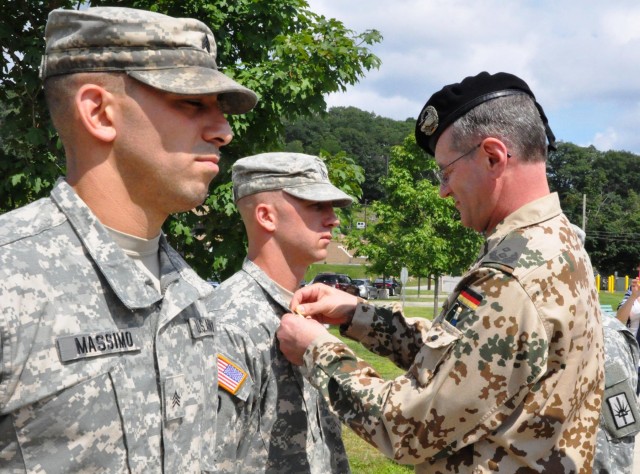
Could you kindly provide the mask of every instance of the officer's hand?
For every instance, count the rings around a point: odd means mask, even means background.
[[[288,313],[282,316],[280,326],[276,332],[280,349],[287,359],[294,365],[302,365],[303,361],[303,356],[307,348],[316,337],[328,333],[323,325],[312,319],[308,319],[296,314]]]
[[[351,321],[357,305],[362,300],[355,296],[340,290],[321,283],[311,285],[301,288],[294,293],[290,306],[293,311],[306,317],[310,317],[322,323],[331,324],[343,324]]]

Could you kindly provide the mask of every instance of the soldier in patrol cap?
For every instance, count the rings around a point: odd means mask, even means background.
[[[632,331],[618,320],[603,313],[602,317],[605,361],[605,386],[597,439],[593,469],[594,473],[633,474],[633,467],[635,443],[635,436],[640,430],[640,408],[635,392],[638,379],[637,369],[640,358],[640,348]],[[584,246],[586,233],[579,227],[572,223],[573,230]]]
[[[436,158],[441,196],[453,198],[464,225],[482,233],[486,240],[476,263],[465,273],[434,321],[403,318],[400,309],[377,308],[316,284],[297,291],[290,307],[323,322],[339,323],[343,332],[408,371],[394,380],[384,380],[337,338],[329,334],[318,321],[285,314],[278,332],[281,350],[294,364],[302,364],[311,383],[318,388],[341,418],[363,438],[400,463],[415,465],[417,473],[526,472],[564,473],[591,472],[603,392],[603,338],[598,299],[589,258],[560,208],[558,196],[549,190],[545,170],[546,155],[554,140],[544,113],[524,80],[507,73],[490,74],[485,72],[444,87],[428,100],[417,121],[416,136],[419,145]]]
[[[221,73],[216,67],[216,44],[211,30],[198,20],[173,18],[157,13],[121,8],[91,8],[84,10],[55,10],[50,13],[45,31],[46,49],[40,69],[50,113],[64,146],[68,173],[55,184],[50,196],[0,217],[0,457],[3,472],[210,472],[214,470],[215,416],[217,410],[214,326],[202,302],[212,291],[169,245],[160,228],[170,213],[190,210],[206,198],[210,181],[217,174],[221,148],[233,137],[224,113],[246,113],[257,103],[255,94]]]
[[[603,320],[605,351],[605,391],[598,433],[593,473],[602,473],[633,474],[635,438],[640,431],[640,408],[635,391],[638,380],[637,366],[640,359],[640,351],[636,338],[630,330],[614,317],[603,315]]]
[[[352,204],[352,198],[330,183],[325,165],[319,158],[303,154],[282,152],[261,154],[237,160],[232,169],[234,199],[244,222],[248,239],[248,253],[241,270],[220,285],[207,305],[217,324],[216,345],[219,351],[219,404],[216,457],[216,472],[235,473],[349,473],[349,465],[341,438],[341,424],[316,389],[305,380],[299,368],[289,363],[276,346],[275,335],[282,315],[288,312],[290,301],[309,265],[326,257],[333,230],[339,223],[333,208]]]

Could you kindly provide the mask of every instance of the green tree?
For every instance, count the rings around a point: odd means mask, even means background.
[[[547,172],[551,190],[558,192],[563,210],[574,224],[583,227],[583,204],[586,200],[586,208],[584,213],[586,228],[586,247],[595,268],[605,275],[617,272],[621,275],[631,274],[640,259],[640,230],[638,194],[640,187],[640,174],[633,171],[638,168],[640,158],[632,153],[615,151],[601,152],[592,147],[582,147],[569,143],[559,143],[558,150],[550,154],[547,166]]]
[[[354,233],[347,238],[348,245],[359,255],[367,255],[373,272],[385,275],[399,275],[402,267],[406,265],[411,275],[422,276],[450,274],[459,275],[471,264],[477,255],[482,239],[480,235],[464,227],[456,216],[457,212],[451,200],[439,198],[439,187],[433,183],[431,170],[435,169],[435,164],[417,145],[411,134],[404,141],[403,145],[392,147],[389,168],[389,176],[383,180],[386,196],[386,200],[374,202],[370,209],[377,219],[362,233]]]
[[[381,180],[387,173],[387,164],[390,158],[392,146],[402,144],[405,137],[413,130],[415,123],[414,119],[399,121],[383,117],[352,107],[333,107],[326,113],[321,113],[308,117],[303,117],[286,124],[286,133],[285,138],[287,142],[300,142],[307,153],[315,154],[322,149],[333,153],[343,150],[355,158],[357,163],[364,168],[366,177],[363,187],[363,198],[369,201],[378,200],[384,197],[384,190]]]
[[[342,22],[313,13],[305,0],[215,0],[159,1],[137,0],[92,0],[91,5],[124,6],[151,10],[175,16],[198,18],[210,26],[216,38],[218,50],[217,64],[221,70],[256,92],[260,100],[258,105],[249,115],[229,117],[236,138],[224,151],[220,174],[211,185],[211,197],[195,212],[181,213],[168,220],[164,228],[170,240],[202,276],[223,278],[238,268],[243,254],[243,230],[238,215],[234,212],[230,192],[230,166],[237,158],[255,153],[283,149],[284,120],[326,111],[325,94],[342,90],[358,81],[366,71],[379,66],[380,60],[368,50],[369,46],[382,40],[379,32],[372,30],[357,33],[346,28]],[[3,178],[0,184],[0,212],[7,211],[47,194],[57,176],[64,174],[64,157],[55,133],[48,120],[37,69],[44,49],[44,26],[50,9],[79,7],[77,2],[62,1],[6,0],[0,4],[3,21],[0,27],[1,62],[0,91],[0,168]]]

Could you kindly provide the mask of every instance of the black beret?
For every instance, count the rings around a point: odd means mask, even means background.
[[[437,140],[447,127],[469,111],[482,103],[497,98],[517,94],[525,94],[531,97],[534,101],[544,125],[549,145],[549,150],[555,150],[555,138],[548,124],[548,120],[542,108],[535,100],[534,94],[523,80],[509,73],[500,72],[492,75],[487,72],[481,72],[480,74],[463,79],[462,82],[445,86],[438,92],[434,93],[424,106],[416,122],[415,135],[418,145],[434,157]]]

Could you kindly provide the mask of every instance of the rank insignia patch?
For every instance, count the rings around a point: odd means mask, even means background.
[[[240,367],[222,354],[218,354],[217,357],[218,381],[218,386],[235,395],[236,393],[242,385],[246,379],[248,374]]]

